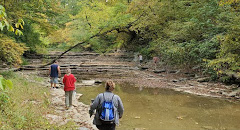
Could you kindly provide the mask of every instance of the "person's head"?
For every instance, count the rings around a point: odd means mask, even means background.
[[[67,74],[71,74],[71,69],[69,68],[67,68],[66,72]]]
[[[58,64],[58,61],[56,60],[53,62],[56,64]]]
[[[115,88],[115,83],[112,81],[106,81],[105,88],[106,91],[113,91]]]

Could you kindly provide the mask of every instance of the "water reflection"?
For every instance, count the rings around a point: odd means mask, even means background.
[[[116,86],[114,93],[120,96],[124,104],[125,112],[123,117],[120,122],[122,124],[116,128],[119,130],[132,130],[136,128],[141,128],[147,130],[199,130],[203,129],[218,130],[224,129],[231,130],[236,130],[240,128],[240,105],[231,103],[224,100],[196,96],[173,91],[168,89],[161,89],[139,88],[129,84],[122,84]],[[77,91],[83,94],[81,101],[85,103],[85,104],[89,104],[91,99],[96,97],[97,94],[104,91],[103,85],[98,87],[86,87],[78,88]]]

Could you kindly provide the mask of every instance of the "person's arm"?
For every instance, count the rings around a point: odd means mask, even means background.
[[[90,107],[90,111],[91,109],[92,111],[96,109],[98,107],[100,99],[100,95],[98,95],[93,102]]]
[[[74,80],[74,84],[76,81],[76,79],[74,75],[73,76]]]
[[[65,86],[65,84],[66,80],[64,75],[63,81],[62,81]]]
[[[118,99],[118,106],[119,118],[122,118],[123,113],[124,109],[123,104],[119,96]]]
[[[51,65],[49,68],[49,77],[51,74]]]
[[[100,99],[99,95],[98,95],[90,106],[90,110],[89,111],[90,117],[93,115],[95,108],[96,110],[99,104]]]
[[[60,66],[58,64],[58,69],[57,67],[58,71],[59,76],[61,76]]]
[[[72,79],[74,87],[74,90],[76,90],[76,86],[75,85],[76,79],[72,73],[73,78],[72,76]]]

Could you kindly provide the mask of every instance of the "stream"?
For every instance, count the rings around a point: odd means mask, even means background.
[[[120,125],[116,128],[119,130],[163,130],[161,129],[168,130],[235,130],[240,129],[240,104],[227,101],[223,99],[207,97],[203,97],[174,91],[173,90],[157,88],[139,88],[129,84],[126,83],[122,84],[117,84],[114,93],[120,96],[123,102],[125,111],[123,117],[120,121]],[[92,87],[81,87],[77,88],[77,92],[84,94],[80,99],[80,101],[86,104],[90,104],[90,100],[95,98],[98,93],[104,92],[104,84]]]
[[[219,83],[199,82],[193,77],[189,77],[183,73],[178,76],[174,73],[170,73],[170,70],[156,74],[150,70],[143,70],[136,67],[134,60],[133,54],[127,53],[114,53],[102,55],[95,53],[80,53],[70,52],[60,59],[60,63],[62,74],[64,75],[66,69],[71,68],[73,73],[77,78],[77,92],[84,95],[79,100],[89,106],[91,99],[93,99],[100,93],[104,92],[104,85],[83,87],[83,86],[80,80],[96,79],[102,81],[110,79],[119,82],[116,86],[114,93],[120,96],[123,102],[125,110],[117,130],[240,130],[240,103],[238,102],[233,103],[226,100],[228,98],[239,101],[240,89],[236,86],[226,86]],[[89,117],[87,106],[80,103],[73,111],[70,111],[69,116],[75,117],[74,119],[77,124],[85,124],[86,128],[92,128],[92,124]],[[42,63],[37,56],[29,61],[35,65],[25,66],[21,69],[26,70],[25,73],[31,73],[37,65],[36,63]],[[40,76],[47,77],[49,70],[49,66],[45,66],[44,68],[40,68],[38,72]],[[55,96],[55,100],[59,101],[55,107],[64,102],[62,94],[56,93],[62,100]],[[61,52],[53,52],[47,57],[53,58],[57,55],[61,54]],[[188,94],[180,91],[190,92],[194,94]],[[170,90],[177,87],[178,91]],[[65,123],[66,122],[65,117],[61,117]],[[146,86],[150,88],[139,87],[141,86]],[[57,119],[56,123],[60,123]],[[64,115],[61,110],[61,115]],[[131,84],[124,83],[126,82],[131,83]],[[48,82],[43,84],[49,84]],[[162,70],[162,68],[157,69]]]

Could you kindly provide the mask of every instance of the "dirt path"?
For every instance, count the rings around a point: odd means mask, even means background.
[[[181,91],[198,95],[214,97],[221,98],[227,98],[233,100],[239,100],[240,96],[240,90],[237,85],[233,85],[227,86],[220,83],[216,83],[204,82],[204,77],[200,77],[194,74],[184,72],[180,70],[169,70],[159,67],[156,69],[152,69],[151,64],[146,64],[139,66],[136,62],[136,55],[131,53],[126,53],[122,52],[118,53],[111,53],[103,55],[100,55],[96,53],[74,53],[72,52],[65,55],[59,60],[59,64],[61,67],[62,74],[64,74],[66,68],[71,68],[73,73],[77,78],[78,82],[76,87],[82,87],[81,80],[86,79],[95,80],[99,80],[103,81],[111,79],[117,82],[128,82],[138,87],[168,88],[178,91]],[[80,98],[81,94],[77,94],[76,98],[74,101],[74,108],[67,110],[64,109],[64,92],[62,88],[58,89],[50,90],[52,95],[51,104],[55,109],[55,113],[46,115],[46,116],[51,122],[59,125],[63,125],[70,121],[75,122],[79,129],[85,130],[86,129],[97,129],[92,125],[92,121],[88,114],[89,105],[86,105],[76,100]],[[40,76],[45,78],[45,84],[49,85],[48,80],[48,70],[49,66],[37,70],[33,70],[34,66],[40,66],[45,59],[40,59],[37,57],[30,57],[29,62],[33,65],[24,66],[23,69],[25,73],[34,72]],[[50,60],[51,59],[62,52],[53,52],[47,56]]]
[[[64,94],[65,94],[63,89],[61,88],[59,89],[51,89],[51,106],[55,108],[55,113],[53,114],[48,114],[47,113],[46,118],[50,120],[50,123],[60,125],[64,125],[68,122],[70,121],[75,122],[79,130],[85,130],[89,129],[92,130],[96,130],[96,127],[92,124],[92,120],[94,120],[90,118],[88,113],[89,105],[86,105],[78,101],[79,97],[80,99],[81,94],[76,94],[75,98],[74,96],[73,99],[73,107],[67,110],[66,108],[65,110],[65,103],[64,105],[65,99]]]

